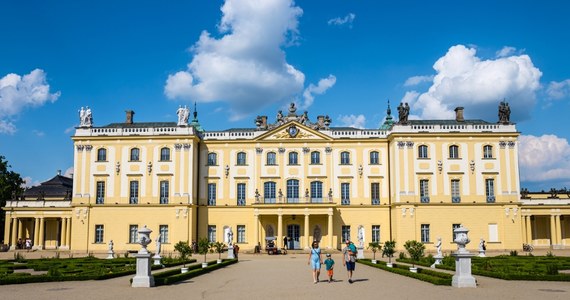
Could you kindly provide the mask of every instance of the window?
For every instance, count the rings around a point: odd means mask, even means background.
[[[380,242],[380,225],[372,225],[372,242]]]
[[[311,203],[322,203],[322,182],[318,181],[314,181],[310,183],[311,191],[310,198],[311,196]]]
[[[215,153],[208,153],[207,164],[207,165],[212,166],[218,165],[217,164],[217,154]]]
[[[107,160],[106,155],[106,149],[102,148],[100,148],[99,150],[98,148],[97,155],[97,161],[105,161]]]
[[[424,243],[429,243],[430,241],[430,225],[428,224],[421,224],[421,242]]]
[[[496,224],[488,224],[488,229],[489,233],[488,242],[499,242],[498,227],[498,225]]]
[[[209,242],[216,242],[216,226],[214,225],[208,225],[208,238]]]
[[[240,206],[244,206],[246,201],[246,187],[245,183],[238,183],[237,186],[237,205]]]
[[[298,153],[296,152],[289,152],[289,165],[298,165]]]
[[[241,152],[237,153],[237,165],[246,165],[246,153],[244,152]]]
[[[452,242],[455,241],[457,233],[456,235],[455,230],[456,229],[460,228],[460,226],[462,225],[458,224],[452,224]]]
[[[299,201],[299,181],[295,179],[289,179],[291,180],[287,180],[287,203],[298,203]]]
[[[95,243],[103,243],[104,241],[104,225],[95,225]]]
[[[350,238],[350,226],[348,225],[343,225],[342,228],[342,243],[343,243],[348,240],[352,240]]]
[[[265,182],[264,185],[264,203],[275,203],[276,197],[276,183],[274,182]]]
[[[423,179],[421,180],[420,181],[420,199],[421,203],[428,203],[430,202],[429,191],[429,182],[427,179]]]
[[[483,154],[484,152],[483,158],[488,159],[493,158],[493,147],[490,145],[485,145],[483,148]]]
[[[374,205],[379,205],[380,203],[380,184],[378,183],[371,183],[371,204]]]
[[[129,243],[134,244],[138,242],[138,225],[129,225]]]
[[[130,161],[140,161],[140,149],[138,148],[132,148],[130,151]]]
[[[375,151],[371,151],[373,152],[370,152],[370,164],[372,165],[379,164],[379,152]]]
[[[169,202],[169,181],[160,181],[160,204],[168,204]]]
[[[350,153],[345,151],[346,152],[341,152],[341,163],[342,165],[346,165],[350,164]]]
[[[418,148],[418,158],[428,158],[428,147],[425,145],[420,145]]]
[[[168,225],[159,225],[160,240],[158,240],[162,243],[168,243],[169,241],[169,230]]]
[[[460,180],[458,179],[454,179],[452,180],[451,181],[451,189],[452,203],[460,203],[461,198],[460,197]]]
[[[267,152],[266,163],[268,165],[276,165],[276,153],[274,152],[269,152],[268,154]]]
[[[136,204],[138,203],[139,191],[139,182],[137,181],[130,181],[130,192],[129,203],[132,204]]]
[[[164,147],[165,148],[161,148],[160,162],[161,161],[170,161],[170,148]]]
[[[494,179],[487,179],[485,180],[486,196],[486,201],[489,203],[493,203],[495,202],[494,187]]]
[[[457,145],[453,145],[449,147],[449,158],[452,159],[458,159],[459,157],[459,147]]]
[[[246,242],[246,238],[245,225],[237,225],[237,243],[244,243]]]
[[[208,186],[208,205],[211,206],[215,206],[216,204],[216,184],[214,183],[209,183]]]
[[[341,183],[341,204],[344,205],[349,205],[350,203],[350,183]]]
[[[311,164],[318,164],[322,163],[320,161],[320,152],[316,151],[312,151],[314,152],[311,152]]]
[[[104,204],[105,190],[105,182],[103,181],[97,181],[96,200],[96,204]]]

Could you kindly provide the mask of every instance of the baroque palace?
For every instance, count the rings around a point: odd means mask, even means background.
[[[145,224],[154,231],[151,238],[160,238],[164,250],[171,251],[176,242],[208,237],[210,241],[228,241],[228,230],[235,234],[235,241],[243,250],[253,250],[258,244],[263,250],[268,240],[276,240],[277,245],[291,249],[306,249],[313,240],[320,241],[322,248],[340,249],[345,238],[367,246],[369,242],[395,240],[400,251],[407,240],[417,240],[430,245],[441,236],[443,250],[454,250],[453,229],[462,225],[470,229],[471,243],[467,248],[476,249],[480,237],[486,241],[488,250],[521,249],[524,242],[536,246],[563,248],[570,242],[570,194],[520,192],[518,161],[518,133],[515,125],[509,121],[510,111],[507,103],[501,102],[499,109],[499,122],[463,119],[463,108],[457,108],[455,120],[408,120],[409,106],[400,104],[396,123],[388,106],[386,121],[379,129],[361,129],[330,126],[332,121],[328,116],[319,116],[311,123],[307,111],[299,115],[293,103],[285,113],[279,111],[273,124],[266,115],[255,118],[255,127],[208,131],[201,129],[194,109],[194,119],[188,122],[189,109],[178,108],[178,122],[134,123],[134,111],[127,111],[126,122],[93,127],[90,109],[81,109],[80,124],[72,138],[74,143],[74,179],[60,175],[6,202],[5,241],[14,249],[20,239],[29,241],[35,249],[66,249],[79,252],[105,252],[111,239],[117,251],[137,250],[137,229]]]

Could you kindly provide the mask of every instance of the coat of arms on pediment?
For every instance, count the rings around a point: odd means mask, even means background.
[[[271,138],[279,139],[300,138],[300,139],[305,138],[316,138],[316,136],[310,133],[303,130],[301,130],[296,126],[294,124],[288,127],[287,127],[271,136]]]

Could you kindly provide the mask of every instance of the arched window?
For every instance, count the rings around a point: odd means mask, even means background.
[[[346,165],[350,164],[350,153],[345,151],[346,152],[341,152],[340,156],[342,165]]]
[[[298,153],[296,152],[289,152],[289,165],[298,165]]]
[[[428,158],[428,146],[424,145],[420,145],[418,148],[418,158]]]
[[[212,152],[210,153],[208,153],[207,164],[207,165],[212,166],[217,165],[217,154]]]
[[[377,151],[373,151],[371,152],[370,153],[370,164],[372,165],[379,164],[379,152]]]
[[[140,161],[140,149],[138,148],[132,148],[130,151],[130,161]]]
[[[483,158],[493,158],[493,147],[490,145],[485,145],[483,148],[483,154],[484,152]]]
[[[454,159],[460,158],[459,157],[459,147],[457,145],[453,145],[449,147],[449,158]]]
[[[316,151],[312,151],[314,152],[311,152],[311,164],[320,164],[320,152]]]
[[[164,148],[161,148],[161,152],[160,159],[162,161],[170,161],[170,148],[166,147],[162,147]]]
[[[275,203],[276,201],[276,183],[271,181],[264,183],[264,203]]]
[[[311,195],[310,193],[311,199],[311,203],[322,203],[322,182],[318,181],[314,181],[310,183],[311,191]]]
[[[106,155],[106,149],[104,148],[100,148],[99,150],[98,148],[97,155],[97,161],[105,161],[107,160]]]
[[[267,155],[266,160],[266,164],[269,165],[276,165],[276,153],[274,152],[268,152]]]
[[[287,203],[298,203],[299,201],[299,181],[295,179],[289,179],[291,180],[287,180]]]
[[[246,153],[244,152],[238,152],[237,155],[237,165],[246,165]]]

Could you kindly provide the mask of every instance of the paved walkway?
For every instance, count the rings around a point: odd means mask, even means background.
[[[240,263],[173,285],[150,288],[131,288],[129,282],[130,276],[101,281],[61,282],[0,286],[0,299],[83,299],[118,299],[122,300],[133,299],[225,299],[350,299],[479,299],[570,299],[570,283],[558,282],[507,281],[476,276],[480,287],[468,289],[437,286],[363,265],[357,264],[353,284],[349,284],[346,279],[346,272],[342,267],[341,254],[332,255],[337,264],[334,283],[321,282],[313,285],[306,254],[298,254],[277,256],[240,254]],[[215,259],[215,255],[208,258]]]

